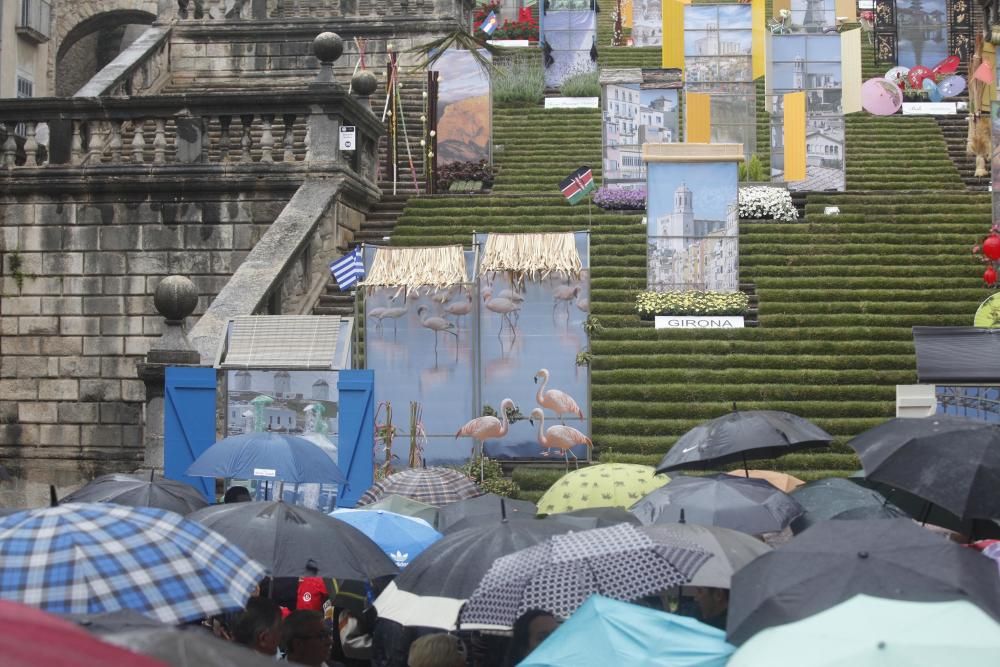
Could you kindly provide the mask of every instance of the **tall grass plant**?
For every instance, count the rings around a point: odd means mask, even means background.
[[[544,71],[540,60],[536,58],[514,57],[504,64],[498,64],[494,70],[492,79],[493,91],[493,100],[495,104],[510,106],[529,104],[538,104],[542,101],[544,94]]]

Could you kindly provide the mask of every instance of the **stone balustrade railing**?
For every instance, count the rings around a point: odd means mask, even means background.
[[[468,11],[476,4],[476,0],[267,0],[263,3],[259,0],[177,0],[177,15],[182,20],[236,20],[310,18],[338,18],[429,17],[437,15],[458,15]]]
[[[73,96],[78,97],[114,96],[119,97],[155,93],[169,79],[170,67],[170,25],[156,25],[148,29],[126,49],[100,71]]]
[[[287,90],[268,95],[255,93],[143,96],[128,99],[44,98],[9,100],[0,111],[0,166],[9,172],[58,166],[87,168],[105,165],[126,166],[182,164],[324,163],[340,161],[363,177],[374,178],[376,140],[385,131],[365,100],[348,95],[339,85],[317,86],[304,90]],[[341,154],[338,145],[339,126],[348,124],[356,128],[356,150]]]

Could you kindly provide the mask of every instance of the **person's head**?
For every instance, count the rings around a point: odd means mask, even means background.
[[[729,593],[728,589],[696,586],[691,588],[691,595],[699,609],[701,619],[709,619],[717,617],[724,613],[728,610]]]
[[[457,637],[444,633],[437,633],[420,637],[410,645],[407,663],[409,667],[463,667],[466,663],[466,653],[464,645]]]
[[[323,615],[319,612],[311,610],[298,610],[290,614],[283,622],[282,639],[282,646],[286,652],[288,661],[313,667],[320,667],[329,657],[332,644],[332,636],[325,623]]]
[[[508,665],[515,665],[526,657],[552,633],[558,626],[558,621],[552,613],[538,609],[533,609],[525,612],[515,621],[507,662]]]
[[[225,492],[223,500],[224,504],[244,502],[250,502],[252,499],[249,490],[243,486],[233,486]]]
[[[272,599],[259,597],[249,599],[245,610],[236,623],[232,633],[234,641],[263,654],[272,656],[276,653],[281,635],[281,629],[282,617],[280,607]]]

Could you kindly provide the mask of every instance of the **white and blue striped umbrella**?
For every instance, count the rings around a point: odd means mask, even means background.
[[[265,572],[264,568],[217,533],[171,512],[152,508],[136,508],[104,503],[69,504],[47,508],[21,511],[0,518],[0,599],[12,600],[58,614],[98,614],[126,609],[140,612],[167,624],[179,624],[242,608]]]

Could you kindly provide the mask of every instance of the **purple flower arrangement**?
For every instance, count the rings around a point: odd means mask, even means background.
[[[592,202],[604,210],[646,210],[646,189],[627,189],[611,187],[600,187],[595,192]]]

